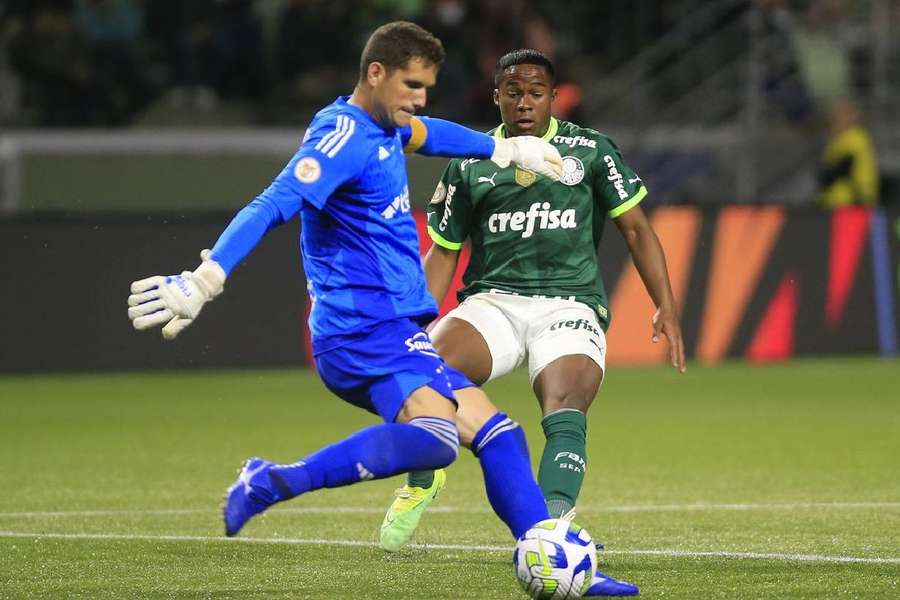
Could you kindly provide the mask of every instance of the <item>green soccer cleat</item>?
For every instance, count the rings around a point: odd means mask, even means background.
[[[434,472],[434,479],[430,488],[413,487],[406,485],[396,491],[396,497],[385,516],[380,529],[380,542],[383,549],[390,552],[396,552],[409,541],[416,529],[423,513],[444,486],[446,481],[446,473],[444,469],[439,469]]]

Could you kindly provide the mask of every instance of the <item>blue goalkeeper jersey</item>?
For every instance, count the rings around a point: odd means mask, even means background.
[[[213,256],[228,274],[270,229],[300,214],[301,226],[300,243],[312,306],[309,322],[316,354],[341,346],[385,321],[406,317],[423,323],[436,317],[437,306],[427,289],[420,256],[416,223],[411,214],[404,149],[429,155],[490,157],[495,146],[490,137],[440,119],[414,118],[409,126],[399,129],[383,127],[365,111],[348,103],[348,97],[341,97],[315,115],[297,152],[268,188],[238,213],[212,249]]]
[[[310,325],[316,353],[341,345],[350,336],[370,329],[378,322],[400,317],[424,320],[435,318],[438,309],[426,286],[420,255],[416,224],[411,214],[403,142],[412,132],[384,128],[369,115],[342,97],[323,109],[315,116],[299,149],[273,184],[262,195],[272,199],[286,222],[299,208],[301,223],[300,245],[312,306]]]

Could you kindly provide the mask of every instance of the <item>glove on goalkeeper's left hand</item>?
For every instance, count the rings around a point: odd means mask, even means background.
[[[204,304],[223,292],[226,275],[221,266],[211,258],[210,250],[204,250],[201,254],[202,264],[193,272],[185,271],[179,275],[165,276],[154,276],[131,283],[131,294],[128,299],[128,315],[136,329],[143,330],[166,323],[161,332],[165,340],[172,340],[198,316]]]
[[[510,138],[496,138],[494,152],[490,159],[504,169],[512,163],[522,168],[547,177],[554,181],[558,181],[562,173],[562,159],[557,149],[546,141],[534,136],[518,136]]]

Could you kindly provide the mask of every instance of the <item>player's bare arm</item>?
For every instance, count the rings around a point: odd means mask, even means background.
[[[438,305],[442,303],[449,289],[458,264],[459,256],[459,251],[446,248],[433,244],[424,258],[423,263],[428,290],[434,298]]]
[[[618,216],[614,220],[628,247],[634,263],[649,294],[657,309],[653,317],[653,330],[652,339],[654,343],[658,342],[660,334],[664,335],[669,341],[669,356],[672,366],[684,374],[686,370],[686,361],[679,317],[667,270],[663,249],[653,229],[639,205]]]

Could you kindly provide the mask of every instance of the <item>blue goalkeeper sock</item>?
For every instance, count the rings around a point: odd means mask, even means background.
[[[435,417],[414,418],[407,424],[381,424],[364,429],[339,442],[326,447],[293,464],[272,466],[270,477],[278,502],[307,492],[325,487],[331,488],[349,485],[363,480],[383,478],[412,470],[438,469],[451,464],[457,456],[459,441],[457,428],[453,422]]]
[[[518,538],[537,522],[550,517],[543,495],[534,478],[525,436],[519,425],[503,413],[497,412],[479,431],[472,441],[472,451],[478,458],[482,468],[488,499],[495,512],[508,526],[514,538]]]

